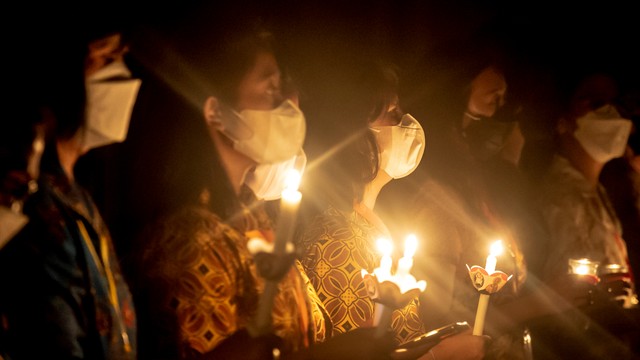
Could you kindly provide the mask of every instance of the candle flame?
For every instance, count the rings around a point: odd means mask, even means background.
[[[296,190],[298,189],[301,181],[301,176],[300,172],[294,169],[290,169],[287,173],[285,179],[285,189]]]
[[[416,251],[418,245],[418,241],[416,236],[413,234],[411,234],[406,237],[405,241],[404,250],[404,257],[407,258],[412,258],[414,255]]]
[[[377,241],[376,245],[378,249],[378,251],[384,255],[385,256],[390,256],[393,250],[393,244],[388,239],[384,238],[379,238]]]
[[[574,269],[575,274],[582,275],[586,275],[590,273],[590,267],[587,265],[583,264],[578,266]]]
[[[497,256],[501,255],[504,250],[504,248],[501,240],[498,240],[491,244],[490,251],[491,256]]]

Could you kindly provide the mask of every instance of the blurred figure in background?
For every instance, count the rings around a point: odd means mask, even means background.
[[[28,49],[36,42],[41,45],[37,50],[52,56],[48,61],[40,62],[26,71],[38,74],[19,104],[25,104],[24,113],[10,120],[22,123],[25,133],[15,132],[17,139],[32,148],[26,168],[18,161],[14,163],[13,174],[25,169],[31,178],[30,185],[37,176],[37,187],[28,186],[30,196],[24,200],[24,212],[29,221],[0,252],[0,285],[3,295],[0,301],[0,312],[3,317],[2,346],[10,359],[58,358],[65,359],[136,359],[136,317],[129,289],[120,274],[119,265],[108,231],[88,193],[74,181],[74,167],[79,157],[91,148],[115,141],[123,141],[140,82],[134,79],[122,60],[128,48],[122,37],[123,25],[110,12],[84,8],[75,9],[85,15],[74,21],[62,15],[62,9],[43,8],[36,13],[29,12],[37,38],[21,38],[25,65],[32,64],[29,55],[40,60]],[[32,145],[32,139],[42,140],[43,134],[46,140],[38,172],[38,155],[43,145]],[[68,30],[59,29],[53,22],[67,20],[71,24]],[[12,158],[24,161],[24,152],[13,152]]]
[[[534,206],[532,190],[518,166],[524,140],[519,129],[523,107],[517,93],[511,94],[510,79],[519,79],[516,69],[506,60],[505,48],[500,44],[480,36],[464,44],[459,54],[442,53],[444,63],[437,63],[429,73],[433,75],[422,85],[428,88],[420,97],[422,103],[415,102],[416,114],[424,119],[428,137],[427,154],[414,179],[400,180],[396,189],[389,189],[381,206],[386,206],[385,214],[393,214],[396,230],[413,231],[423,242],[416,255],[414,270],[417,278],[427,279],[429,285],[423,296],[423,316],[429,329],[455,321],[474,322],[479,295],[470,280],[467,266],[484,265],[492,243],[500,238],[506,251],[499,257],[497,269],[513,276],[501,291],[492,295],[484,331],[493,338],[486,351],[486,358],[526,358],[531,352],[525,330],[527,320],[556,310],[547,306],[549,293],[537,288],[535,278],[529,279],[528,259],[540,259],[541,242],[546,236],[545,227]],[[401,198],[402,193],[412,196],[410,204],[392,202],[394,198]],[[444,355],[434,348],[436,359]],[[570,307],[565,300],[561,306]]]
[[[637,307],[637,297],[627,250],[618,216],[599,178],[606,163],[624,155],[633,123],[622,116],[617,107],[619,92],[616,79],[606,71],[590,71],[580,69],[560,75],[558,86],[562,111],[555,124],[556,152],[539,189],[539,205],[550,232],[547,257],[543,270],[544,280],[549,283],[571,276],[570,260],[584,259],[598,265],[599,289],[593,288],[589,306],[580,309],[596,322],[584,328],[584,322],[558,318],[539,332],[545,339],[546,350],[557,356],[571,356],[580,355],[584,358],[600,358],[614,354],[616,358],[631,358],[627,331],[637,331],[623,309]],[[620,306],[614,305],[614,300],[619,301]]]

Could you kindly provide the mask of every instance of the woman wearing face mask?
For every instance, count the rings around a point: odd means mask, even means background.
[[[276,348],[282,358],[350,358],[356,352],[369,359],[384,356],[389,352],[368,349],[371,336],[330,339],[318,345],[330,336],[325,331],[323,310],[299,268],[291,265],[293,256],[278,258],[277,263],[284,263],[272,309],[272,333],[257,332],[254,321],[265,282],[259,269],[259,258],[250,252],[248,242],[255,237],[272,243],[275,236],[273,223],[256,195],[272,201],[281,170],[294,166],[301,152],[306,130],[305,118],[296,104],[282,95],[281,74],[270,35],[247,22],[242,30],[237,26],[243,17],[233,17],[233,23],[217,27],[214,34],[205,31],[192,38],[194,49],[180,47],[186,37],[181,36],[172,54],[188,55],[179,59],[191,78],[171,78],[169,70],[157,72],[166,75],[162,80],[181,94],[168,94],[169,98],[154,98],[152,104],[164,103],[157,117],[148,117],[161,128],[152,153],[145,161],[159,176],[141,185],[158,192],[151,192],[153,203],[148,207],[158,216],[139,237],[136,275],[137,305],[144,309],[140,319],[141,358],[202,359],[224,358],[271,359]],[[172,66],[173,62],[168,62],[157,66]],[[351,347],[340,341],[353,342]],[[158,59],[154,53],[148,59]]]
[[[354,329],[373,326],[375,315],[374,304],[368,295],[361,276],[361,270],[373,271],[380,263],[380,256],[376,248],[376,241],[379,237],[392,238],[382,219],[373,211],[381,189],[392,180],[402,178],[412,173],[419,164],[425,149],[425,135],[419,122],[409,114],[403,113],[398,103],[398,80],[394,68],[370,64],[358,67],[361,77],[342,79],[341,90],[351,96],[338,105],[345,113],[331,112],[327,115],[350,130],[334,147],[338,149],[328,159],[323,159],[319,170],[313,171],[312,179],[316,182],[308,188],[315,197],[314,202],[324,204],[320,211],[305,227],[299,241],[304,250],[302,262],[312,282],[331,317],[334,333],[348,333]],[[404,308],[393,312],[392,328],[397,344],[403,343],[423,334],[425,330],[418,308],[420,304],[416,298]],[[471,339],[462,346],[459,353],[482,353],[484,339],[478,336],[475,342],[471,335],[460,335]],[[419,354],[427,357],[433,354]]]
[[[626,310],[637,306],[637,298],[626,246],[618,217],[599,178],[605,163],[623,155],[632,126],[632,121],[622,118],[615,105],[617,94],[617,85],[614,77],[605,72],[578,73],[572,80],[566,73],[562,79],[570,79],[559,86],[563,94],[562,112],[555,124],[555,135],[558,146],[539,189],[539,205],[550,232],[547,257],[543,272],[544,280],[550,283],[559,278],[567,277],[569,259],[588,259],[599,264],[598,270],[601,280],[598,286],[602,292],[593,289],[592,301],[604,300],[599,306],[582,309],[600,326],[593,326],[586,329],[580,327],[582,323],[560,318],[545,324],[540,333],[545,335],[545,346],[559,356],[578,355],[584,358],[600,358],[612,355],[617,358],[633,358],[629,350],[634,348],[635,340],[630,340],[628,330],[637,332],[637,324],[629,327],[619,320],[629,321],[633,313]],[[618,269],[611,274],[610,268]],[[559,338],[564,340],[560,345]]]
[[[98,103],[93,96],[97,79],[114,68],[131,77],[122,60],[126,50],[120,26],[108,13],[91,14],[92,24],[66,19],[78,26],[58,31],[47,19],[61,20],[65,17],[54,11],[35,14],[30,9],[28,14],[35,15],[38,41],[44,45],[37,50],[57,54],[45,64],[40,63],[28,70],[38,75],[30,85],[34,102],[26,110],[40,116],[38,129],[43,132],[47,141],[38,167],[38,155],[43,145],[33,146],[27,170],[32,177],[37,178],[37,187],[23,203],[28,222],[0,252],[0,285],[3,294],[0,303],[0,311],[3,317],[2,346],[10,359],[58,358],[65,359],[136,359],[136,317],[129,289],[122,277],[108,230],[90,196],[74,179],[74,167],[78,159],[90,146],[99,145],[91,141],[88,133],[100,125],[125,128],[139,85],[139,80],[123,80],[118,84],[127,87],[115,90],[100,78],[101,100],[117,91],[128,101]],[[117,119],[103,117],[104,122],[94,122],[97,109],[110,110],[121,115]],[[32,45],[34,40],[20,39]]]
[[[486,358],[521,357],[532,351],[522,345],[526,338],[524,326],[528,319],[568,308],[572,305],[564,300],[537,287],[528,291],[525,285],[534,284],[527,275],[528,270],[523,249],[527,244],[533,249],[546,234],[543,223],[539,221],[531,200],[524,196],[528,187],[516,170],[509,171],[507,177],[498,177],[494,169],[506,160],[500,158],[508,133],[514,130],[514,122],[496,119],[508,107],[506,98],[507,86],[505,65],[498,48],[492,47],[481,41],[463,58],[446,57],[446,64],[442,67],[434,66],[434,73],[426,84],[431,86],[424,95],[421,116],[429,119],[427,132],[431,137],[429,155],[413,181],[406,181],[389,191],[383,202],[397,229],[414,229],[419,239],[426,239],[413,258],[416,277],[426,279],[429,286],[422,296],[422,315],[427,328],[434,328],[455,321],[474,323],[479,295],[470,280],[467,265],[484,265],[492,243],[500,238],[506,250],[499,259],[497,269],[513,276],[501,291],[491,296],[484,332],[493,339],[487,348]],[[445,349],[433,348],[436,358],[447,357]],[[408,205],[394,200],[403,196],[412,196]],[[553,299],[554,307],[544,306],[549,304],[549,298]],[[513,116],[514,112],[510,110],[507,115]]]

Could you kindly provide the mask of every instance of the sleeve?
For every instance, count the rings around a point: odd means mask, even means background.
[[[146,269],[154,269],[150,279],[152,288],[148,301],[156,309],[151,322],[157,322],[170,317],[174,321],[159,324],[167,334],[177,330],[168,328],[172,325],[177,328],[178,345],[190,352],[195,351],[202,354],[211,351],[245,325],[240,319],[239,314],[246,305],[242,302],[243,294],[251,284],[246,280],[247,267],[237,245],[241,235],[225,227],[218,219],[208,218],[202,214],[190,212],[173,218],[163,224],[159,236],[154,237],[154,250],[146,255]],[[162,303],[154,305],[154,301]]]

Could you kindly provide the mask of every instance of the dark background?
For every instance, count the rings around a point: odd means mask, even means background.
[[[151,83],[147,76],[161,78],[175,72],[179,79],[184,70],[165,39],[189,42],[190,38],[177,35],[183,27],[194,22],[210,24],[213,29],[220,26],[242,26],[247,19],[259,19],[274,34],[281,52],[280,64],[295,78],[301,94],[301,108],[307,114],[308,132],[306,148],[311,161],[325,150],[320,144],[327,125],[315,120],[309,107],[313,105],[314,94],[324,79],[331,76],[336,61],[349,54],[382,59],[396,64],[400,70],[402,107],[409,113],[420,107],[420,98],[414,94],[439,90],[430,81],[441,72],[456,71],[457,64],[449,60],[458,56],[473,56],[473,48],[479,38],[496,40],[502,46],[513,63],[518,65],[518,71],[509,81],[509,94],[527,100],[527,116],[522,126],[528,145],[542,136],[550,91],[551,74],[596,65],[607,68],[616,74],[625,88],[638,87],[640,71],[637,65],[638,14],[632,1],[605,1],[573,4],[559,1],[412,1],[403,0],[347,1],[199,1],[129,2],[113,6],[112,12],[126,21],[132,30],[130,65],[135,74],[143,77],[143,87]],[[138,166],[131,154],[143,147],[154,148],[154,120],[145,115],[154,104],[139,97],[126,142],[93,150],[82,158],[78,168],[78,179],[91,190],[114,234],[118,249],[126,253],[129,244],[128,237],[138,225],[133,208],[144,186],[130,176]],[[156,67],[158,63],[172,64],[158,73]]]

